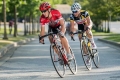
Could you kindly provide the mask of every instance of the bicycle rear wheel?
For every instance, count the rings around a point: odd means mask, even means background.
[[[59,58],[57,54],[57,52],[56,54],[53,48],[52,49],[53,46],[51,44],[50,46],[50,54],[52,61],[54,67],[58,75],[62,78],[64,77],[65,73],[65,67],[64,63],[62,64],[60,64]],[[54,46],[54,47],[58,50],[56,46]]]
[[[68,61],[68,66],[70,70],[73,74],[76,74],[77,72],[77,65],[75,57],[73,52],[71,48],[70,47],[70,51],[73,57],[73,58],[69,63]]]
[[[99,69],[99,57],[98,52],[97,52],[93,54],[93,62],[97,69],[98,67]]]
[[[90,52],[88,49],[87,42],[86,44],[84,40],[81,40],[81,45],[80,43],[82,57],[83,59],[83,61],[87,69],[90,70],[92,69],[92,62]]]

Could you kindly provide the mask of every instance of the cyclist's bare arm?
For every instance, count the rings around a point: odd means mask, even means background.
[[[93,36],[91,31],[93,23],[92,22],[90,17],[89,15],[86,19],[87,23],[86,25],[89,29],[86,31],[87,35],[87,37],[92,38]]]
[[[43,25],[41,25],[40,36],[46,35],[45,34],[45,26]]]
[[[61,38],[60,36],[60,38],[62,45],[65,49],[67,53],[70,53],[69,44],[67,39],[64,35],[64,38]],[[60,19],[60,24],[62,33],[65,33],[66,30],[65,23],[64,19]]]
[[[45,34],[45,26],[43,25],[41,25],[40,36],[46,35]],[[40,42],[40,43],[44,43],[43,42],[44,39],[41,39]]]
[[[89,27],[91,29],[93,24],[89,15],[86,19],[86,23],[87,22],[85,26],[85,27]]]
[[[72,20],[70,20],[70,31],[73,32],[74,32],[74,21]]]
[[[62,33],[65,33],[66,29],[65,30],[66,26],[65,28],[65,23],[64,19],[61,19],[59,20],[61,28],[60,31],[61,29]]]

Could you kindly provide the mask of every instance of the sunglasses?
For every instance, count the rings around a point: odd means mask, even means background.
[[[42,10],[44,11],[40,11],[43,13],[44,13],[48,10]]]
[[[77,13],[79,11],[72,11],[73,13]]]

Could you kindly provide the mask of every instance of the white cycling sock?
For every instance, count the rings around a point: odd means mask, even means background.
[[[68,53],[67,56],[71,56],[71,53]]]

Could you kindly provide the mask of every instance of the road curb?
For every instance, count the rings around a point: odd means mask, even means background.
[[[17,42],[15,42],[4,47],[0,49],[0,58],[2,58],[7,52],[13,48],[17,48],[19,45],[26,44],[31,41],[36,39],[34,38],[27,38],[27,39]]]
[[[106,43],[111,44],[115,46],[120,47],[120,43],[118,42],[116,42],[108,40],[102,39],[98,39],[98,40]]]

